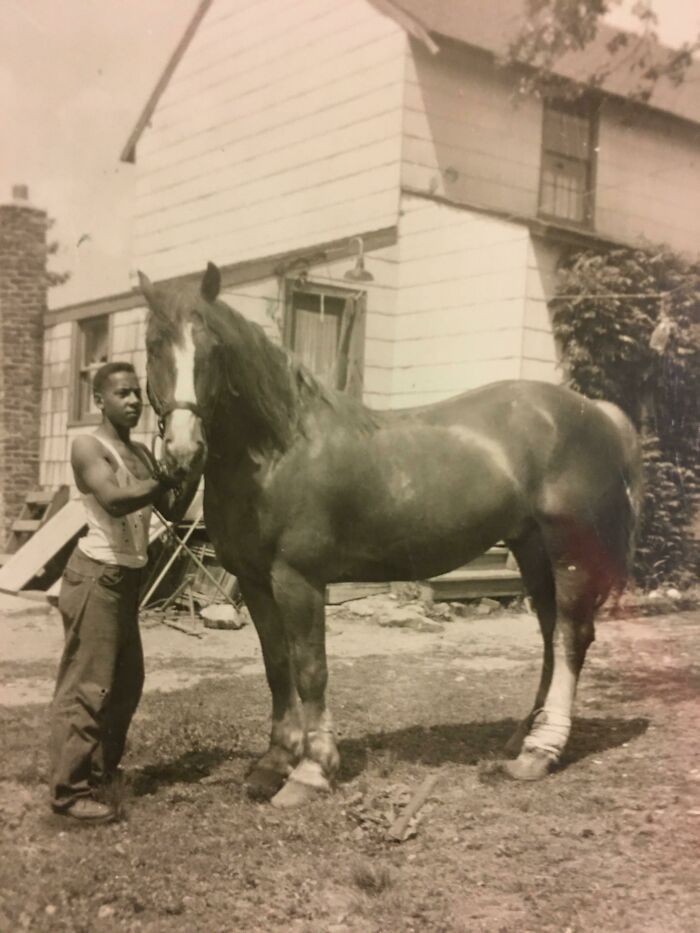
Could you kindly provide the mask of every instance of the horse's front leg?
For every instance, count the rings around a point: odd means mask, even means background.
[[[279,610],[270,589],[239,577],[241,591],[254,623],[260,640],[268,683],[272,694],[272,725],[269,749],[252,767],[246,779],[246,792],[255,799],[269,799],[277,793],[302,756],[304,749],[304,734],[301,708],[294,681],[286,636]]]
[[[339,757],[332,728],[330,715],[326,708],[325,693],[328,678],[325,645],[325,588],[312,585],[300,574],[284,562],[276,562],[272,572],[273,593],[281,613],[287,636],[296,686],[302,703],[305,731],[304,756],[283,787],[272,800],[273,805],[281,807],[299,806],[314,798],[320,793],[329,791],[339,764]]]

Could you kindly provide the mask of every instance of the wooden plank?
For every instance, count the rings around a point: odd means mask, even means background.
[[[51,503],[55,494],[53,490],[42,490],[38,489],[28,492],[25,498],[25,502],[34,505],[47,505]]]
[[[389,593],[391,588],[389,583],[346,583],[330,584],[326,589],[326,603],[332,605],[343,603],[351,600]]]
[[[508,569],[461,569],[447,574],[438,576],[426,581],[431,587],[435,599],[441,600],[449,599],[472,598],[491,596],[514,596],[523,593],[522,579],[517,571]]]
[[[29,541],[20,548],[0,570],[0,589],[12,592],[17,592],[30,581],[47,562],[56,553],[81,531],[85,524],[85,514],[82,502],[78,500],[72,500],[51,518],[46,524],[39,528]]]
[[[17,519],[12,524],[11,529],[13,533],[28,533],[32,534],[37,531],[41,524],[40,519]]]

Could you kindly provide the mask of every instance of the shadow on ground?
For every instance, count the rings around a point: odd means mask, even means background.
[[[597,670],[594,675],[600,692],[605,691],[606,697],[615,700],[629,701],[655,699],[668,703],[679,703],[695,700],[700,696],[700,668],[696,665],[689,664],[682,666],[661,668],[651,667],[645,670],[637,670],[627,673],[622,681],[615,672]]]
[[[444,724],[428,727],[414,726],[391,732],[340,741],[341,767],[339,778],[341,782],[351,781],[365,770],[375,760],[383,754],[392,759],[437,766],[447,763],[475,766],[479,761],[504,758],[504,746],[518,725],[515,719],[503,719],[498,721],[457,724]],[[598,755],[609,749],[621,746],[646,732],[650,720],[639,717],[627,719],[607,718],[575,718],[571,738],[562,762],[563,768],[591,755]]]
[[[254,755],[222,748],[215,748],[204,751],[189,751],[170,761],[161,761],[151,765],[147,765],[133,774],[130,782],[133,795],[138,797],[155,794],[159,789],[181,783],[197,783],[210,776],[216,769],[233,760],[239,759],[245,764],[246,770]]]
[[[517,727],[516,720],[509,718],[496,721],[444,724],[429,727],[413,726],[394,731],[383,732],[342,740],[339,744],[341,759],[339,782],[348,783],[372,766],[381,768],[383,758],[389,770],[392,762],[402,761],[436,767],[447,763],[474,766],[480,762],[503,758],[505,744]],[[134,796],[152,795],[161,788],[182,783],[198,783],[228,762],[237,761],[236,771],[244,772],[255,757],[253,751],[218,748],[189,751],[170,761],[162,761],[146,766],[135,774],[131,781]],[[619,747],[645,733],[649,724],[649,719],[638,717],[629,719],[607,718],[575,718],[571,738],[562,762],[563,769],[589,756],[601,754],[609,749]]]

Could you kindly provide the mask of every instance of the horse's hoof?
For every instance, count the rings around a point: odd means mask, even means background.
[[[275,808],[284,809],[288,809],[301,807],[318,799],[320,795],[329,793],[330,787],[325,788],[302,783],[293,778],[289,778],[280,791],[271,799],[271,803]]]
[[[523,781],[533,781],[542,779],[550,773],[556,765],[556,761],[552,759],[551,755],[540,749],[533,748],[522,751],[517,759],[503,762],[503,769],[506,774],[513,779]]]
[[[255,767],[246,778],[244,785],[246,793],[250,799],[261,801],[267,801],[274,797],[284,785],[287,776],[271,768],[259,767]]]
[[[509,759],[516,759],[521,752],[523,743],[527,733],[521,730],[517,730],[509,739],[504,746],[504,751]]]

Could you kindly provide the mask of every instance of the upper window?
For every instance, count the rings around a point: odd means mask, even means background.
[[[577,224],[593,225],[593,196],[595,161],[595,114],[589,101],[574,102],[551,100],[544,103],[542,156],[539,201],[539,214]]]
[[[77,321],[76,346],[74,356],[74,373],[73,414],[75,420],[85,422],[98,421],[101,414],[95,405],[92,393],[93,374],[109,359],[109,314]]]
[[[288,285],[286,316],[286,342],[298,360],[305,365],[320,382],[329,387],[343,389],[354,394],[361,394],[364,333],[364,294],[305,282]]]

